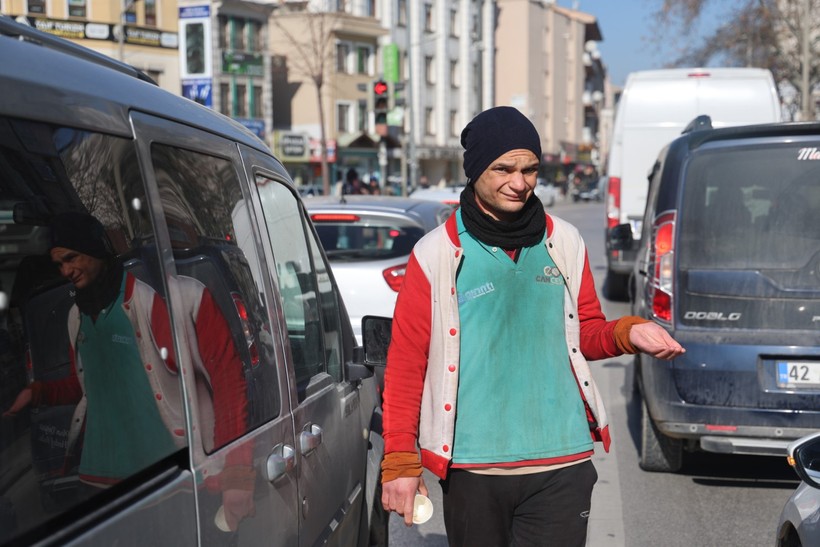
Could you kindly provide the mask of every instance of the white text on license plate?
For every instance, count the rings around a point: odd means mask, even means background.
[[[820,388],[820,362],[782,361],[777,361],[777,383],[779,387],[788,387],[805,388],[816,387]]]

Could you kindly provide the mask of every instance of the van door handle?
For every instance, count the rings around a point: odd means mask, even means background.
[[[323,432],[320,426],[313,424],[308,424],[300,435],[300,447],[302,455],[306,455],[316,449],[322,442],[322,436]]]
[[[293,470],[295,466],[295,453],[293,447],[285,444],[278,444],[267,458],[266,467],[267,477],[270,482],[273,482],[285,474]]]

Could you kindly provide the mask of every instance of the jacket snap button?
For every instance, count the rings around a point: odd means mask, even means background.
[[[577,353],[577,349],[576,348],[572,348],[572,352],[575,353]]]
[[[455,256],[456,258],[460,256],[460,251],[455,251]]]
[[[455,336],[457,332],[457,330],[453,328],[451,328],[449,332],[451,336]]]
[[[569,318],[572,319],[574,318],[574,315],[573,314],[569,314]]]
[[[448,413],[451,409],[452,408],[450,404],[445,404],[444,407],[445,411],[448,411]]]
[[[584,384],[584,386],[589,386],[589,382],[587,381],[585,381]]]
[[[162,395],[161,393],[157,393],[155,396],[156,399],[158,400],[162,400]]]
[[[152,365],[150,364],[146,364],[146,367],[145,365],[146,370],[151,371],[152,369]]]
[[[456,291],[455,288],[451,288],[451,295],[454,295]]]
[[[451,372],[455,372],[456,368],[455,365],[449,365],[448,370]]]
[[[449,446],[447,445],[443,445],[442,450],[445,452],[449,452]]]

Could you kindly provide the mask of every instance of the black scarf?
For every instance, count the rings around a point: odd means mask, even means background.
[[[469,233],[485,244],[500,247],[508,250],[534,246],[540,243],[546,230],[546,216],[541,202],[534,193],[530,197],[525,203],[517,218],[510,222],[494,219],[482,211],[477,204],[473,184],[468,184],[462,192],[460,198],[460,205],[463,223]]]
[[[106,266],[97,279],[92,282],[89,286],[83,289],[75,289],[75,301],[81,313],[96,318],[102,310],[110,306],[118,296],[122,281],[124,270],[122,265],[119,260],[113,259],[106,264]]]

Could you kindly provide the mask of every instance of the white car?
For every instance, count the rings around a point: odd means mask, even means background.
[[[328,257],[334,277],[339,287],[358,341],[362,342],[361,319],[368,315],[391,317],[412,248],[422,236],[446,220],[454,209],[449,205],[435,201],[389,196],[345,195],[344,199],[318,196],[304,202]]]
[[[539,178],[534,192],[545,208],[554,206],[557,200],[560,196],[560,191],[557,186],[547,182],[543,179]]]
[[[463,183],[459,185],[449,186],[442,188],[435,186],[424,188],[418,188],[410,194],[410,198],[417,199],[435,201],[447,204],[454,208],[459,206],[460,200],[460,195],[465,186]]]
[[[792,442],[788,447],[788,461],[803,481],[785,504],[778,522],[776,541],[776,547],[795,547],[820,545],[820,431]]]

